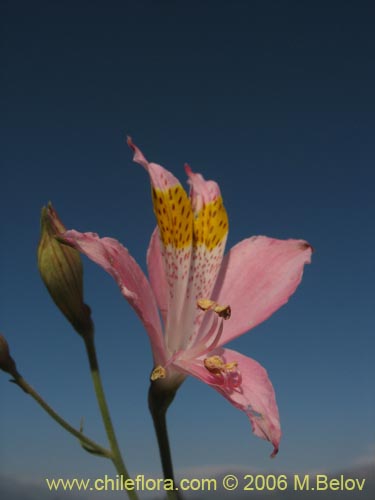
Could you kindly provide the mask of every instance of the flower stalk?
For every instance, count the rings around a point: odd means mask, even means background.
[[[166,414],[168,409],[174,398],[180,383],[174,388],[167,388],[161,379],[157,381],[151,382],[148,395],[148,402],[149,408],[152,418],[157,439],[162,466],[164,479],[171,479],[175,485],[175,479],[167,429]],[[169,500],[181,500],[182,498],[178,490],[171,490],[167,492]]]
[[[17,385],[26,393],[32,397],[46,412],[54,420],[63,428],[68,432],[78,439],[84,448],[91,451],[91,452],[109,459],[113,460],[113,455],[112,451],[101,446],[91,439],[84,435],[82,431],[77,429],[72,426],[57,413],[40,395],[18,372],[13,374],[14,379],[10,381]]]
[[[91,318],[91,311],[88,305],[84,303],[83,290],[83,268],[80,256],[78,251],[60,241],[60,237],[66,229],[50,202],[47,207],[43,207],[41,217],[41,236],[38,248],[38,265],[41,276],[54,302],[84,341],[89,362],[91,375],[99,408],[108,439],[111,451],[109,456],[121,478],[125,481],[129,478],[118,444],[106,400],[99,369],[94,341],[94,324]],[[131,500],[137,500],[138,496],[135,491],[126,490]],[[96,453],[94,449],[86,446],[85,450]]]
[[[0,369],[12,375],[11,381],[20,387],[24,392],[32,397],[44,410],[54,420],[63,428],[79,440],[83,448],[87,451],[111,460],[120,476],[125,481],[130,478],[126,468],[119,448],[106,401],[100,375],[96,353],[94,344],[93,335],[84,337],[91,373],[100,410],[110,446],[110,449],[105,448],[83,434],[82,428],[77,429],[72,426],[55,411],[25,379],[21,375],[16,368],[16,364],[10,354],[9,346],[4,336],[0,335]],[[125,489],[128,495],[131,500],[138,500],[138,494],[134,491]]]
[[[10,381],[19,386],[25,393],[29,395],[64,429],[78,439],[86,450],[108,458],[112,458],[112,452],[98,444],[83,434],[82,429],[78,430],[72,426],[58,414],[22,376],[17,369],[16,364],[10,353],[8,342],[3,335],[0,335],[0,369],[8,373],[13,377]]]
[[[89,363],[91,375],[98,404],[109,443],[111,451],[111,459],[118,473],[124,482],[130,477],[121,454],[117,439],[108,407],[102,382],[98,363],[94,340],[94,336],[84,337],[84,341]],[[133,490],[126,490],[130,499],[133,500],[138,500],[138,494]]]

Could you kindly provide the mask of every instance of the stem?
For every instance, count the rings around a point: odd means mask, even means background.
[[[109,450],[101,446],[83,434],[81,431],[74,428],[52,409],[27,381],[16,371],[12,374],[14,378],[13,382],[17,385],[33,398],[58,424],[75,437],[81,442],[85,444],[95,452],[105,457],[112,459],[112,452]]]
[[[177,388],[173,389],[163,388],[162,383],[157,382],[151,382],[148,397],[149,408],[152,416],[158,443],[164,478],[172,480],[175,485],[175,481],[171,454],[168,435],[166,419],[166,413],[169,406],[174,398]],[[173,490],[171,491],[167,491],[168,498],[171,500],[182,500],[182,496],[178,490]]]
[[[129,474],[127,470],[120,451],[111,418],[106,400],[99,369],[93,335],[84,337],[84,340],[89,362],[92,379],[104,426],[106,431],[112,454],[111,459],[123,482],[130,478]],[[126,490],[130,499],[134,500],[138,500],[138,496],[135,490]]]

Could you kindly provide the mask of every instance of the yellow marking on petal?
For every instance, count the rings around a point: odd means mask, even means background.
[[[217,355],[215,355],[204,359],[204,365],[207,370],[214,374],[219,376],[226,373],[234,371],[238,367],[238,362],[234,361],[229,363],[225,363],[222,357]]]
[[[205,245],[207,249],[211,251],[218,246],[221,241],[225,238],[228,232],[228,220],[226,211],[223,204],[222,198],[220,197],[204,205],[200,211],[195,214],[194,223],[194,245]]]
[[[197,303],[198,308],[199,308],[204,311],[211,310],[212,310],[217,313],[219,317],[221,317],[226,320],[230,318],[231,314],[231,309],[229,305],[220,305],[212,300],[203,298],[198,300]]]
[[[182,186],[177,185],[164,190],[153,188],[153,202],[154,210],[157,220],[162,242],[164,246],[171,245],[176,248],[183,248],[192,245],[193,227],[193,215],[190,200]]]
[[[152,381],[157,381],[155,380],[166,378],[166,369],[160,365],[159,365],[155,367],[151,374],[150,379]]]

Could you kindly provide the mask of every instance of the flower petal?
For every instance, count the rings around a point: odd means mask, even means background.
[[[194,278],[201,276],[201,279],[196,282],[195,291],[199,293],[199,298],[209,298],[220,266],[224,250],[228,232],[228,219],[221,195],[219,187],[216,182],[210,180],[206,181],[201,174],[194,173],[188,165],[184,166],[189,179],[188,181],[191,187],[190,193],[191,203],[194,213],[194,253],[193,257],[194,263],[194,267],[193,272]]]
[[[237,363],[239,382],[234,385],[225,382],[223,377],[208,370],[205,366],[203,358],[190,361],[180,361],[176,363],[184,372],[192,375],[211,386],[221,394],[232,404],[237,408],[245,412],[250,420],[254,434],[263,439],[270,441],[274,447],[272,457],[276,455],[278,451],[281,434],[278,410],[273,387],[265,369],[256,361],[235,351],[221,348],[216,350],[212,353],[223,359],[224,363]]]
[[[191,188],[190,191],[190,196],[194,212],[197,213],[206,205],[212,202],[221,197],[220,190],[218,184],[214,181],[210,180],[206,181],[202,175],[198,173],[193,172],[191,168],[188,164],[185,164],[185,171],[188,176],[188,182]]]
[[[231,320],[226,321],[220,343],[222,345],[244,333],[262,322],[288,301],[289,297],[293,294],[302,278],[304,264],[311,262],[312,247],[303,240],[281,240],[257,236],[242,241],[232,248],[224,258],[215,286],[213,294],[213,300],[230,305],[232,312]]]
[[[144,167],[149,174],[151,179],[152,186],[157,189],[164,190],[175,187],[180,186],[180,182],[173,174],[163,167],[155,163],[149,162],[147,160],[139,148],[135,145],[130,137],[127,138],[127,143],[134,153],[133,161],[139,164]]]
[[[160,364],[164,363],[166,360],[163,336],[155,298],[149,283],[142,270],[126,248],[121,245],[117,240],[110,238],[100,238],[96,233],[81,233],[74,230],[66,231],[61,238],[67,243],[81,252],[98,264],[114,278],[124,296],[132,306],[140,318],[145,327],[150,339],[155,363]]]
[[[134,152],[134,161],[142,165],[149,172],[152,188],[152,194],[154,210],[158,225],[161,243],[161,251],[164,263],[168,293],[167,315],[165,329],[165,341],[167,349],[172,353],[181,348],[184,342],[193,328],[194,317],[187,311],[188,289],[193,239],[193,213],[189,197],[177,179],[168,171],[161,166],[147,161],[142,153],[129,138],[128,144]]]
[[[162,254],[160,237],[158,228],[155,228],[152,234],[147,254],[147,260],[148,272],[152,289],[156,298],[159,309],[164,323],[165,325],[168,311],[168,287]]]
[[[205,331],[202,331],[201,325],[203,320],[204,313],[197,311],[197,301],[204,299],[210,299],[215,282],[222,262],[228,231],[228,220],[218,184],[211,180],[206,181],[202,175],[192,171],[189,165],[185,165],[185,170],[188,176],[188,182],[191,186],[190,193],[191,204],[194,212],[193,233],[193,248],[189,286],[187,290],[187,294],[193,307],[189,313],[196,316],[194,331],[188,343],[189,347],[198,341],[198,337],[205,336]]]

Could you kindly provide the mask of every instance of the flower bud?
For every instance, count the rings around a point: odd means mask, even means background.
[[[4,371],[13,375],[17,372],[15,363],[13,359],[10,355],[9,348],[8,344],[4,336],[0,335],[0,369]]]
[[[72,325],[77,332],[84,337],[92,335],[94,329],[92,321],[90,308],[83,302],[83,269],[81,259],[78,251],[63,243],[58,240],[58,236],[66,231],[51,203],[46,207],[42,207],[41,218],[41,236],[38,248],[38,266],[43,281],[56,305]]]

